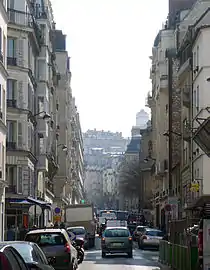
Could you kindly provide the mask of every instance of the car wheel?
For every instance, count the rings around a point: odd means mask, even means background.
[[[128,256],[129,258],[133,258],[133,254],[132,249],[129,253],[128,251]]]
[[[102,252],[102,258],[105,258],[106,257],[106,253],[104,252]]]

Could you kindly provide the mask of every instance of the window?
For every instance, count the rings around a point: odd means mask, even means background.
[[[129,237],[129,235],[130,235],[128,230],[124,229],[108,229],[107,231],[106,229],[104,236],[107,237]]]
[[[16,122],[14,121],[9,121],[11,120],[7,121],[7,141],[10,142],[16,142]]]
[[[8,38],[7,41],[7,57],[14,58],[15,58],[15,48],[16,40],[13,38]]]
[[[71,228],[67,230],[69,231],[67,232],[72,232],[76,235],[82,235],[86,234],[86,232],[84,228]]]
[[[12,79],[8,79],[7,82],[7,99],[10,100],[15,100],[15,94],[16,90],[15,92],[16,86],[17,81],[16,83],[16,81]]]
[[[200,106],[199,102],[200,104],[199,97],[199,85],[197,86],[196,97],[196,109],[198,113],[199,109],[199,104]]]
[[[197,65],[196,60],[197,60],[196,56],[196,52],[194,52],[193,55],[193,69],[195,69]]]
[[[148,232],[147,230],[145,234],[149,236],[153,236],[162,237],[164,236],[164,233],[162,231],[154,230],[148,230]]]
[[[38,100],[38,112],[41,113],[39,112],[44,112],[45,111],[44,108],[44,97],[40,97],[39,95]]]
[[[37,243],[39,244],[39,246],[52,246],[63,245],[63,247],[66,243],[66,241],[63,235],[62,234],[54,233],[46,233],[40,234],[42,233],[39,233],[35,234],[28,234],[26,237],[26,241]]]
[[[18,146],[21,147],[23,146],[23,126],[21,122],[18,122]]]
[[[17,186],[17,193],[20,193],[20,195],[23,191],[23,172],[22,167],[18,167],[18,171]]]
[[[4,61],[3,59],[5,65],[6,58],[5,60],[6,50],[6,46],[7,42],[5,34],[3,37],[3,53]]]
[[[196,66],[200,67],[199,66],[199,46],[197,46],[197,57]]]
[[[39,154],[45,154],[44,140],[44,138],[43,137],[39,137]]]
[[[15,166],[7,166],[6,169],[6,178],[8,182],[9,186],[14,186],[16,185],[17,177],[17,167]]]

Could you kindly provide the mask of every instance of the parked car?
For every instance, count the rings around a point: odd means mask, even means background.
[[[16,249],[11,246],[8,245],[3,247],[0,250],[0,269],[3,270],[32,270],[35,268],[29,267],[28,267],[21,256]]]
[[[54,260],[53,266],[55,270],[76,270],[78,267],[77,256],[77,252],[76,250],[71,243],[71,241],[66,230],[64,229],[39,229],[28,232],[25,238],[25,241],[32,242],[36,243],[42,250],[46,256],[48,260]]]
[[[67,227],[67,229],[66,229],[68,233],[70,232],[74,233],[74,234],[76,237],[76,239],[80,238],[78,239],[83,238],[84,240],[84,247],[87,248],[88,244],[88,240],[87,233],[84,227],[80,226],[81,227],[78,226],[74,227]]]
[[[138,240],[144,231],[147,227],[148,226],[144,226],[140,225],[138,226],[137,226],[133,234],[133,239],[134,241],[138,241]]]
[[[159,248],[159,244],[160,240],[162,240],[164,236],[164,232],[161,231],[161,230],[149,228],[146,228],[140,237],[138,243],[139,248],[143,249],[147,247],[150,248]]]
[[[37,244],[28,242],[20,241],[8,241],[4,242],[0,242],[0,251],[3,247],[8,246],[10,246],[16,249],[22,257],[24,260],[27,266],[33,268],[43,270],[54,270],[54,268],[50,265],[49,264],[46,257],[43,252],[39,247]]]
[[[133,243],[131,234],[130,234],[129,230],[125,227],[114,227],[108,228],[110,227],[106,228],[102,236],[101,242],[102,256],[102,257],[106,257],[107,252],[111,254],[116,253],[127,253],[129,258],[133,257],[132,243]]]

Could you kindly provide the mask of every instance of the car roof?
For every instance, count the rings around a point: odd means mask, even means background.
[[[107,230],[110,229],[108,230],[115,229],[121,229],[128,230],[128,228],[126,227],[122,227],[119,226],[115,227],[107,227],[106,230]]]
[[[77,228],[82,229],[86,229],[82,226],[76,226],[72,227],[67,227],[67,229],[75,229]]]
[[[4,250],[6,247],[10,247],[12,246],[13,248],[13,244],[23,245],[27,245],[31,246],[36,245],[37,247],[37,244],[32,242],[22,241],[2,241],[4,242],[0,242],[0,250]]]
[[[153,228],[145,228],[145,230],[150,231],[154,231],[163,232],[161,230]]]
[[[28,232],[27,235],[32,234],[47,233],[64,233],[65,231],[65,229],[51,229],[45,228],[47,229],[39,229],[33,230]]]

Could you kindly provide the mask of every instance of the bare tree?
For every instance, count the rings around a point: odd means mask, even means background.
[[[120,170],[119,185],[119,191],[123,194],[128,196],[139,195],[139,192],[141,188],[141,183],[142,175],[141,166],[140,168],[139,160],[135,160],[131,161],[126,161],[122,162]]]

